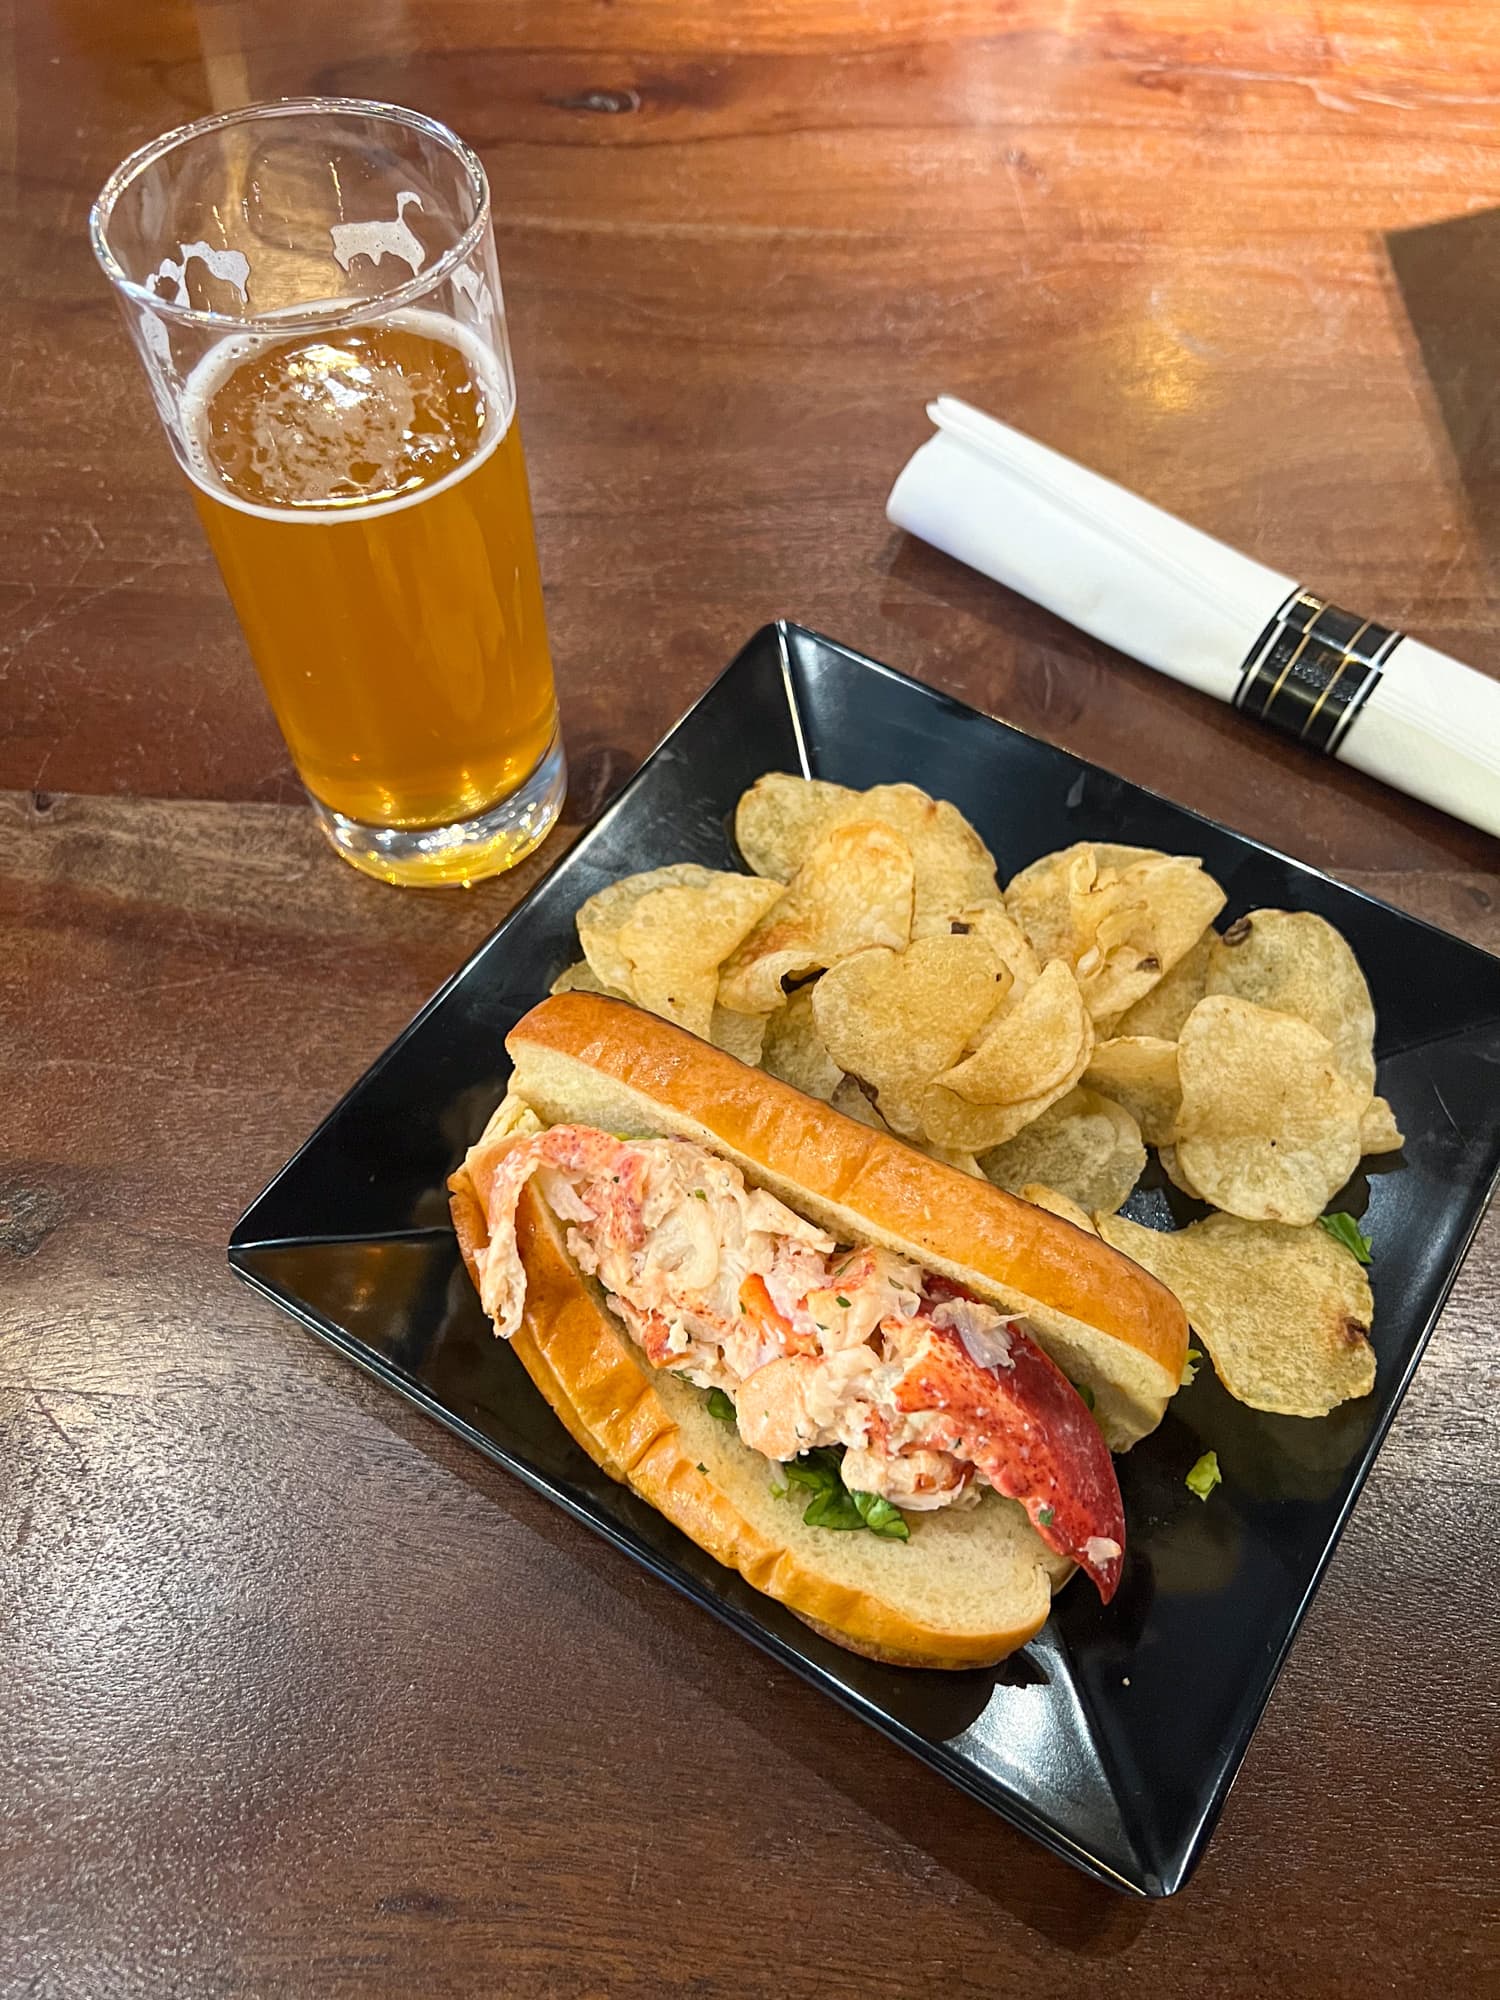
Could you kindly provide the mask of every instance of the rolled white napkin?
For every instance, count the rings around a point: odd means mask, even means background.
[[[1500,683],[1392,629],[1325,603],[1294,582],[955,398],[942,397],[927,408],[938,433],[918,449],[896,481],[886,507],[891,522],[1042,605],[1112,646],[1493,835],[1500,836]]]

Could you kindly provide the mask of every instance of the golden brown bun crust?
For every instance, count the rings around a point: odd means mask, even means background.
[[[614,1479],[624,1481],[624,1468],[614,1461],[607,1450],[582,1421],[539,1349],[528,1325],[523,1325],[510,1343],[533,1380],[577,1444]],[[477,1293],[480,1289],[480,1276],[474,1252],[488,1244],[488,1234],[485,1211],[466,1169],[461,1167],[449,1180],[450,1211],[465,1266]],[[526,1218],[518,1214],[518,1238],[530,1213]]]
[[[1152,1357],[1176,1382],[1185,1361],[1188,1337],[1185,1315],[1174,1295],[1132,1261],[1071,1224],[976,1178],[925,1157],[895,1138],[880,1134],[651,1014],[602,996],[576,991],[552,997],[531,1010],[507,1037],[508,1050],[524,1043],[558,1052],[699,1121],[733,1149],[830,1201],[849,1201],[881,1228],[918,1243],[931,1242],[943,1256],[1099,1329]]]
[[[656,1374],[641,1360],[621,1326],[592,1293],[565,1250],[558,1225],[533,1188],[525,1188],[516,1209],[517,1238],[528,1282],[523,1324],[512,1343],[530,1377],[573,1437],[605,1472],[638,1493],[714,1558],[741,1573],[754,1587],[781,1601],[817,1633],[869,1658],[892,1664],[958,1670],[996,1664],[1030,1639],[1044,1622],[1049,1601],[1045,1582],[1023,1616],[1003,1628],[957,1635],[915,1622],[875,1596],[807,1565],[744,1517],[729,1494],[700,1468],[658,1390]],[[486,1185],[476,1185],[466,1166],[449,1179],[452,1218],[466,1266],[478,1287],[475,1251],[487,1244]],[[483,1182],[504,1149],[496,1148],[476,1168]]]

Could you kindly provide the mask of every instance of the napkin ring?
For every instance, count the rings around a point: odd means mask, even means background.
[[[1248,653],[1232,704],[1319,750],[1334,754],[1379,679],[1384,663],[1404,635],[1371,619],[1362,619],[1299,588],[1277,611]]]

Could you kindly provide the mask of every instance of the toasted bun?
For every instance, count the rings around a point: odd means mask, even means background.
[[[511,1090],[549,1124],[578,1121],[628,1136],[677,1135],[699,1141],[841,1241],[880,1244],[1020,1315],[1070,1380],[1092,1392],[1096,1417],[1111,1448],[1119,1452],[1156,1427],[1180,1382],[1188,1338],[1184,1311],[1171,1293],[1128,1258],[1068,1222],[876,1131],[634,1006],[577,990],[551,998],[529,1012],[506,1039],[515,1066]]]
[[[909,1543],[806,1527],[796,1504],[771,1492],[766,1461],[743,1444],[734,1428],[709,1416],[705,1392],[650,1366],[566,1252],[558,1224],[532,1185],[523,1191],[517,1210],[518,1241],[528,1280],[524,1322],[512,1345],[541,1393],[596,1464],[640,1495],[707,1552],[831,1639],[861,1654],[893,1664],[959,1669],[995,1664],[1031,1638],[1047,1617],[1053,1587],[1070,1575],[1070,1565],[1046,1548],[1017,1504],[990,1493],[971,1511],[944,1511],[917,1520]],[[508,1142],[501,1140],[477,1149],[450,1182],[455,1226],[470,1274],[479,1282],[473,1254],[488,1241],[485,1220],[489,1175]]]

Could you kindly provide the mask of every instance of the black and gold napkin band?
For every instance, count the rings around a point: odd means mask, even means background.
[[[1313,747],[1334,754],[1379,677],[1386,660],[1404,635],[1334,606],[1300,589],[1284,603],[1249,651],[1233,704]]]

